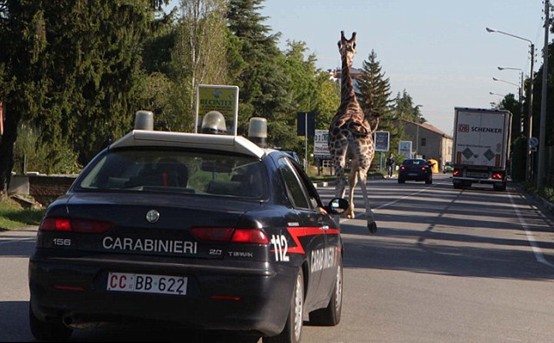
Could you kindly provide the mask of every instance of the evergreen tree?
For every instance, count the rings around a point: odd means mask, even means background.
[[[389,131],[390,145],[391,151],[395,151],[399,141],[403,139],[403,127],[397,123],[395,113],[392,109],[393,100],[389,100],[391,95],[389,78],[385,77],[385,73],[383,72],[377,57],[376,53],[372,50],[367,60],[362,62],[362,68],[361,77],[357,80],[358,86],[358,97],[363,110],[369,120],[373,120],[375,116],[379,116],[378,131]],[[379,159],[373,160],[376,164]]]
[[[80,165],[84,164],[104,146],[106,142],[123,134],[131,127],[137,102],[132,98],[140,74],[142,42],[151,31],[155,12],[165,0],[132,0],[84,2],[36,1],[14,1],[6,0],[0,4],[1,18],[0,42],[4,44],[0,58],[0,70],[4,70],[2,81],[8,121],[0,148],[0,180],[4,189],[13,165],[13,143],[17,136],[17,125],[23,119],[29,121],[31,125],[40,127],[40,144],[48,147],[50,152],[47,159],[52,165],[45,170],[54,173],[53,166],[66,159],[68,150],[78,151]]]
[[[377,116],[385,116],[389,111],[391,101],[389,100],[391,93],[389,79],[385,77],[377,57],[376,53],[372,50],[367,60],[363,60],[362,67],[361,78],[357,79],[357,83],[358,87],[357,96],[361,106],[368,120],[370,120]]]
[[[421,105],[415,105],[411,96],[410,96],[405,89],[402,94],[398,93],[396,98],[394,101],[394,119],[401,119],[412,122],[418,123],[422,123],[426,122],[425,117],[424,119],[420,110]]]
[[[287,91],[291,79],[286,73],[286,59],[277,47],[278,34],[269,34],[270,28],[262,23],[267,19],[259,14],[263,0],[230,0],[228,15],[228,26],[230,30],[240,41],[233,46],[240,48],[239,52],[245,62],[235,83],[240,87],[239,132],[245,134],[250,118],[254,116],[265,117],[268,121],[268,142],[278,145],[281,140],[273,137],[279,137],[282,131],[278,126],[278,121],[283,115],[291,113],[291,98]]]

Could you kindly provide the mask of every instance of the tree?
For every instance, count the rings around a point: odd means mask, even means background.
[[[0,98],[4,102],[5,116],[4,131],[0,145],[0,194],[6,194],[14,162],[14,154],[13,149],[17,136],[17,126],[23,117],[36,112],[40,106],[44,91],[45,85],[37,75],[38,70],[37,65],[39,61],[38,56],[45,49],[43,17],[39,2],[34,1],[2,0],[0,4],[0,51]]]
[[[391,93],[389,80],[383,72],[374,50],[373,49],[369,55],[368,60],[364,60],[362,64],[361,77],[357,81],[358,89],[357,96],[360,102],[360,104],[369,121],[377,116],[385,115],[389,112],[391,100],[389,100]]]
[[[181,101],[176,103],[176,108],[183,107],[173,112],[178,115],[171,119],[174,124],[171,129],[191,132],[194,128],[195,104],[195,98],[197,86],[202,83],[211,84],[225,84],[227,80],[226,39],[226,3],[222,0],[182,0],[180,4],[180,11],[181,15],[177,26],[175,43],[172,53],[174,91],[173,99],[181,98]]]
[[[286,60],[277,47],[278,34],[269,34],[270,28],[262,23],[266,18],[259,14],[263,0],[230,0],[228,15],[228,28],[239,40],[234,46],[240,48],[240,54],[244,61],[243,67],[235,80],[236,84],[240,87],[239,132],[245,133],[250,118],[254,116],[265,117],[268,121],[268,141],[278,145],[281,141],[282,127],[279,126],[278,121],[283,115],[292,113],[291,98],[287,91],[291,81],[285,71],[286,67]]]
[[[66,2],[39,0],[31,1],[15,1],[7,0],[0,3],[1,19],[0,41],[3,47],[0,57],[0,68],[3,72],[1,97],[5,102],[7,118],[6,131],[0,145],[0,180],[4,192],[13,166],[13,145],[16,139],[18,123],[24,118],[33,126],[40,127],[40,144],[49,147],[49,161],[62,161],[67,150],[79,151],[79,164],[84,164],[110,140],[129,130],[137,104],[132,97],[140,74],[142,43],[153,28],[154,13],[165,0],[129,0],[86,2]]]

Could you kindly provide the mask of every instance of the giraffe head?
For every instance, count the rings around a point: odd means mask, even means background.
[[[353,57],[356,51],[356,32],[353,32],[351,37],[350,39],[346,39],[344,35],[344,31],[341,31],[341,38],[338,44],[339,51],[341,55],[341,57],[346,59],[348,66],[352,64]]]

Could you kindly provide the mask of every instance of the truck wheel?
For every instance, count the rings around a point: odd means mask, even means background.
[[[43,321],[36,317],[33,312],[31,304],[29,306],[29,323],[31,332],[36,339],[40,341],[64,341],[68,339],[71,335],[73,330],[70,328],[65,326],[61,321],[61,319],[58,321]]]
[[[331,298],[327,307],[322,309],[317,310],[310,313],[309,317],[310,323],[314,325],[329,326],[334,326],[339,324],[341,319],[342,301],[343,279],[343,272],[342,257],[339,257],[339,260],[337,268],[337,273],[336,277],[335,284]]]
[[[297,275],[291,301],[289,313],[285,326],[282,332],[275,336],[262,338],[263,343],[299,343],[301,340],[303,325],[304,292],[303,271],[300,269]]]

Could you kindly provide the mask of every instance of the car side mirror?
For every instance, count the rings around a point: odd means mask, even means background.
[[[329,202],[325,209],[330,214],[336,215],[340,215],[345,212],[348,208],[349,207],[349,203],[346,199],[342,198],[334,198],[329,201]]]

